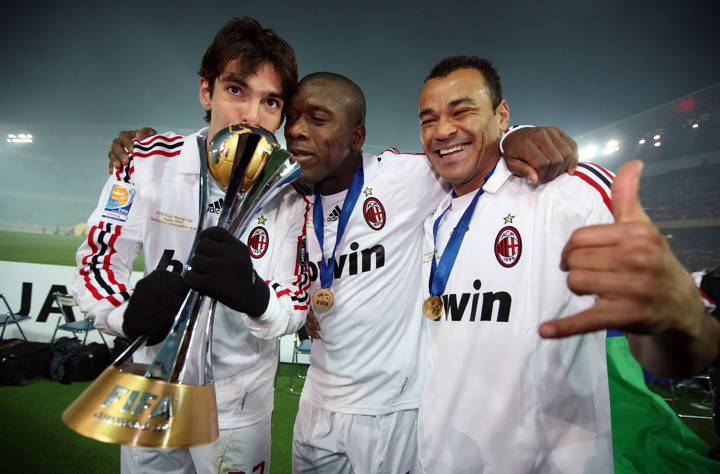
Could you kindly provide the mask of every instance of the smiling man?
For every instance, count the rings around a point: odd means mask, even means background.
[[[696,327],[717,335],[717,325],[706,316],[691,281],[640,207],[637,192],[641,166],[631,161],[615,175],[597,165],[581,163],[573,176],[565,175],[536,188],[510,173],[498,150],[498,143],[509,119],[509,106],[503,99],[499,75],[488,60],[460,55],[440,61],[427,76],[418,100],[422,145],[435,170],[452,185],[453,193],[445,198],[425,225],[426,315],[429,319],[425,378],[419,423],[419,471],[430,473],[580,472],[605,473],[613,471],[610,413],[604,331],[597,330],[617,327],[646,335],[632,337],[642,349],[634,353],[642,362],[675,368],[669,341],[682,342],[683,352],[691,352],[689,371],[715,354],[705,349],[709,340]],[[538,327],[544,337],[578,336],[554,340],[542,339]]]
[[[497,145],[509,119],[509,106],[502,96],[499,75],[488,61],[473,57],[452,57],[438,63],[425,81],[419,100],[420,131],[424,149],[435,170],[452,185],[453,194],[444,199],[426,225],[426,276],[430,283],[426,301],[437,301],[441,310],[430,315],[426,375],[421,404],[419,454],[421,472],[608,472],[612,470],[609,399],[603,333],[551,343],[541,340],[536,330],[542,319],[574,312],[588,304],[587,299],[575,296],[568,290],[559,267],[559,252],[573,229],[588,223],[611,222],[612,216],[598,191],[579,177],[588,175],[594,184],[602,182],[582,163],[574,176],[565,175],[537,189],[512,176],[502,160]]]

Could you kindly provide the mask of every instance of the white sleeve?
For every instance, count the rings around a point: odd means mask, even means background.
[[[262,275],[271,290],[267,309],[260,317],[253,318],[243,314],[245,324],[252,334],[260,338],[269,339],[295,333],[304,325],[309,305],[309,296],[307,292],[310,282],[308,271],[308,262],[305,243],[306,231],[305,223],[310,209],[310,202],[303,196],[293,204],[282,208],[275,223],[277,235],[284,235],[283,240],[273,254],[268,275]]]
[[[396,182],[399,193],[406,195],[414,205],[421,221],[429,214],[434,213],[439,202],[448,194],[450,187],[448,183],[444,182],[434,170],[427,156],[421,153],[404,153],[392,148],[377,155],[377,159],[381,161],[383,166],[383,173],[393,172],[397,174]]]
[[[122,327],[122,318],[132,291],[130,284],[133,263],[142,248],[142,234],[140,205],[134,184],[124,177],[126,173],[117,173],[109,178],[102,191],[96,208],[87,220],[89,230],[87,238],[76,251],[76,262],[77,268],[71,287],[71,291],[82,310],[88,313],[99,330],[112,335],[123,336]]]
[[[562,183],[558,188],[558,200],[562,203],[572,203],[572,205],[557,205],[558,221],[565,224],[563,228],[571,230],[581,227],[599,224],[608,224],[613,222],[612,207],[612,195],[611,191],[614,175],[611,171],[592,163],[579,163],[576,172],[573,176],[564,175],[556,179]]]
[[[502,134],[499,145],[501,155],[504,155],[504,149],[503,145],[506,138],[508,136],[512,133],[523,128],[527,128],[534,127],[534,125],[517,125],[511,127]]]

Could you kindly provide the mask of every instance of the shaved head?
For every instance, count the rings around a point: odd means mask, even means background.
[[[348,78],[339,74],[328,72],[315,72],[304,77],[298,84],[298,89],[309,84],[320,85],[328,91],[328,96],[332,96],[337,105],[346,113],[351,125],[364,125],[366,112],[366,103],[364,94],[358,85]]]

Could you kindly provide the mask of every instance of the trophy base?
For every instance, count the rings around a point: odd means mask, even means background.
[[[200,386],[170,383],[142,376],[146,367],[139,364],[129,364],[121,368],[112,365],[105,369],[65,411],[62,416],[63,422],[73,430],[82,435],[102,442],[142,447],[165,448],[175,448],[190,447],[210,443],[219,437],[215,394],[213,385]]]

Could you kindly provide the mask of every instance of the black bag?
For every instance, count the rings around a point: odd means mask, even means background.
[[[62,381],[65,377],[65,367],[68,360],[73,356],[79,352],[81,348],[81,344],[79,340],[73,337],[61,337],[54,342],[52,349],[53,351],[51,360],[49,366],[49,371],[48,378],[57,381]]]
[[[111,362],[110,352],[104,344],[98,343],[90,343],[84,346],[81,346],[80,350],[66,359],[64,366],[64,374],[60,382],[66,384],[76,381],[86,381],[95,379]]]
[[[0,340],[0,386],[9,385],[23,385],[28,383],[31,379],[45,376],[47,372],[50,359],[52,355],[52,351],[49,343],[35,342],[31,342],[18,339]]]

